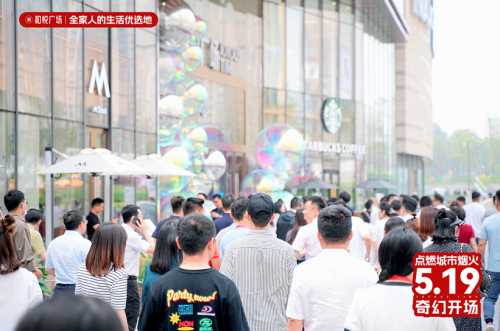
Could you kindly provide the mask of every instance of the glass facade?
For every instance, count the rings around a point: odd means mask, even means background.
[[[85,1],[67,0],[0,0],[0,31],[0,124],[3,128],[0,138],[1,151],[0,192],[2,196],[10,189],[16,188],[24,192],[31,208],[38,208],[45,212],[45,176],[36,173],[45,168],[45,147],[52,147],[70,156],[77,154],[85,147],[101,147],[110,149],[116,154],[129,160],[144,154],[157,152],[156,106],[157,102],[157,29],[84,29],[80,28],[58,29],[25,29],[18,22],[19,15],[27,11],[51,12],[112,11],[157,11],[156,1],[134,0],[122,1],[112,0]],[[64,233],[62,215],[72,208],[82,208],[87,214],[92,196],[92,180],[88,175],[74,174],[57,174],[53,181],[54,210],[53,229],[48,229],[42,224],[40,231],[44,239],[48,231],[52,231],[52,238]],[[105,203],[112,203],[115,216],[126,200],[144,205],[152,204],[154,212],[146,215],[156,223],[158,217],[156,210],[157,191],[156,182],[132,178],[114,178],[112,188],[114,201]],[[95,60],[100,73],[103,64],[106,68],[111,98],[107,98],[104,93],[98,94],[96,90],[89,93],[89,82]],[[107,110],[104,115],[93,111],[96,106]],[[59,162],[63,158],[54,156],[53,162]]]
[[[355,185],[371,178],[380,178],[402,186],[404,191],[422,192],[423,167],[420,159],[397,154],[395,120],[395,51],[394,22],[388,20],[384,1],[270,0],[184,0],[194,13],[206,22],[207,30],[202,43],[203,66],[185,75],[206,87],[208,97],[202,113],[184,118],[183,125],[196,124],[205,129],[208,138],[207,147],[220,150],[227,159],[226,173],[212,185],[211,194],[222,192],[239,195],[242,179],[258,166],[254,155],[256,138],[262,129],[272,124],[285,123],[298,130],[307,142],[365,145],[367,154],[351,154],[307,150],[285,190],[302,181],[317,178],[340,187],[323,194],[336,197],[344,189],[353,195],[352,205],[359,208],[369,192],[354,189]],[[0,135],[1,152],[0,195],[14,187],[25,191],[31,206],[45,208],[45,177],[35,174],[45,167],[44,147],[53,147],[68,155],[76,155],[83,147],[104,147],[130,161],[138,156],[159,151],[157,138],[159,86],[158,52],[160,47],[157,29],[24,29],[15,18],[27,10],[84,12],[115,11],[162,11],[166,2],[151,0],[0,0],[0,27],[3,32],[0,39],[0,124],[4,129]],[[119,216],[121,208],[128,203],[138,203],[147,217],[156,222],[168,213],[168,200],[157,201],[167,182],[153,179],[117,177],[112,179],[112,217]],[[54,180],[54,229],[40,229],[58,235],[62,214],[72,208],[83,208],[87,213],[94,190],[102,193],[103,181],[86,175],[60,174]],[[211,41],[217,41],[240,51],[242,59],[234,62],[234,75],[211,69]],[[324,101],[334,98],[342,110],[342,122],[339,131],[331,133],[325,129],[321,118]],[[105,68],[110,89],[110,98],[89,89],[90,78],[96,65],[99,73]]]

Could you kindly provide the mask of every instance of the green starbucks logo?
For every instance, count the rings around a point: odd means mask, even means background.
[[[325,128],[328,132],[333,134],[338,132],[341,126],[342,122],[342,111],[340,106],[337,100],[333,98],[329,98],[324,101],[322,109],[322,121]]]

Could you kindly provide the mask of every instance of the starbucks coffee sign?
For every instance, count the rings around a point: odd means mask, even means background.
[[[305,150],[310,151],[326,153],[347,154],[362,155],[366,154],[366,150],[365,145],[349,144],[336,143],[316,141],[305,141]]]

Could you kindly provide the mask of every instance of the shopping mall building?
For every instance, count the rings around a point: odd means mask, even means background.
[[[160,151],[157,126],[161,124],[157,109],[161,80],[159,67],[161,27],[150,29],[80,29],[29,29],[21,27],[15,18],[27,11],[131,11],[171,13],[178,7],[189,8],[207,24],[206,34],[201,41],[204,63],[188,75],[206,88],[208,97],[203,112],[187,117],[183,123],[193,123],[205,128],[208,135],[207,146],[222,151],[227,161],[227,173],[214,184],[210,194],[222,192],[240,195],[242,178],[258,167],[255,156],[255,141],[260,131],[270,125],[280,123],[291,125],[303,135],[306,152],[294,175],[300,179],[318,178],[341,187],[326,193],[333,196],[346,189],[354,196],[353,203],[360,207],[369,193],[352,187],[370,178],[383,178],[399,186],[393,193],[422,194],[424,164],[432,159],[432,8],[428,0],[292,0],[288,1],[268,0],[109,0],[0,0],[0,43],[0,123],[4,129],[0,134],[0,196],[13,187],[25,191],[30,208],[45,207],[45,177],[35,174],[45,167],[45,147],[51,147],[72,156],[85,147],[106,147],[125,159]],[[162,188],[159,181],[136,178],[113,178],[112,217],[125,204],[138,201],[149,218],[157,221]],[[54,215],[60,215],[71,208],[78,207],[88,211],[96,184],[86,175],[67,174],[54,177]],[[332,107],[341,110],[341,124],[332,126],[322,118]],[[97,70],[107,80],[108,88],[92,83],[92,72]]]

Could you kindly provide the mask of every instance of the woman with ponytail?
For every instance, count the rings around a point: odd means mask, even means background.
[[[1,305],[0,312],[0,329],[3,331],[10,331],[14,330],[18,322],[25,312],[44,300],[36,276],[25,268],[21,268],[21,264],[16,255],[16,251],[12,237],[15,230],[14,226],[15,220],[13,216],[9,214],[4,217],[0,212],[0,301]]]
[[[414,255],[423,251],[421,240],[413,229],[398,226],[387,233],[380,245],[379,252],[379,259],[382,271],[379,277],[379,282],[374,286],[363,289],[358,289],[354,294],[354,298],[345,323],[345,331],[398,331],[402,330],[409,331],[455,331],[455,326],[451,318],[432,317],[428,318],[415,316],[412,306],[413,302],[412,281],[413,271],[412,264]]]
[[[475,253],[470,244],[458,243],[459,227],[463,222],[453,212],[443,208],[438,211],[434,221],[435,225],[435,229],[432,238],[433,243],[426,248],[423,252],[432,253],[436,252],[441,253],[459,253],[463,252],[468,253]],[[481,318],[479,317],[475,318],[462,316],[463,317],[453,317],[457,331],[481,330]],[[480,285],[480,290],[484,292],[490,288],[491,284],[491,278],[481,267],[482,275],[482,281]]]

